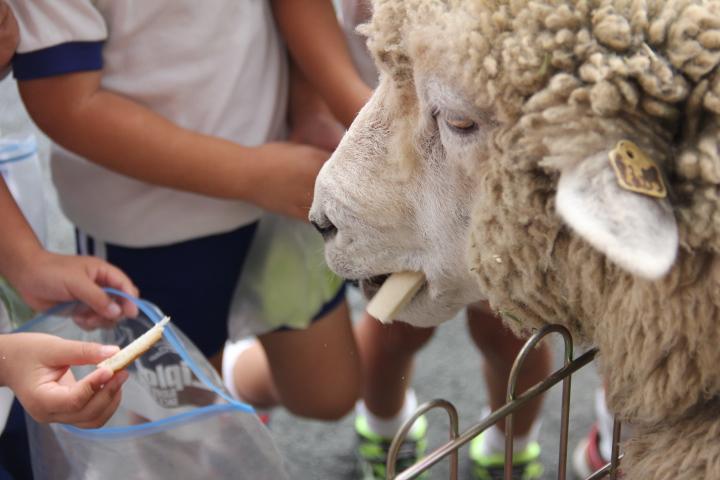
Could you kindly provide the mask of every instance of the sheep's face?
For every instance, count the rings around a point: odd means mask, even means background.
[[[373,295],[386,274],[401,271],[422,271],[426,276],[426,284],[397,319],[421,326],[435,325],[450,318],[462,307],[481,298],[476,282],[469,271],[466,253],[472,204],[477,193],[476,170],[469,168],[481,154],[486,132],[491,125],[487,116],[444,87],[444,83],[433,77],[418,75],[413,87],[398,85],[388,76],[384,77],[369,104],[364,108],[332,157],[323,168],[316,182],[315,198],[309,218],[325,232],[327,265],[341,276],[359,280],[365,296]]]
[[[610,162],[620,145],[634,145],[660,166],[668,163],[671,143],[677,132],[656,100],[667,95],[669,105],[688,93],[687,87],[646,43],[640,42],[632,48],[616,44],[617,39],[599,27],[592,38],[588,29],[599,19],[583,1],[557,10],[539,2],[439,2],[427,0],[377,1],[368,43],[381,73],[381,84],[317,179],[311,218],[325,234],[328,266],[344,277],[360,280],[366,295],[372,295],[385,274],[406,270],[425,272],[427,283],[398,319],[417,325],[433,325],[451,317],[461,307],[486,295],[496,308],[524,307],[546,294],[548,277],[561,286],[573,281],[568,272],[558,272],[555,243],[560,238],[580,238],[594,248],[591,258],[607,259],[631,274],[655,281],[672,267],[678,248],[678,230],[670,201],[624,189]],[[637,82],[632,69],[640,65],[658,69],[658,78]],[[622,62],[615,51],[609,53],[607,66],[598,39],[612,48],[626,49]],[[555,35],[538,28],[542,17],[550,29],[558,29]],[[615,85],[604,76],[630,75]],[[642,112],[634,106],[640,97],[649,101]],[[555,311],[537,313],[536,318],[554,317]],[[664,175],[651,168],[659,183]]]

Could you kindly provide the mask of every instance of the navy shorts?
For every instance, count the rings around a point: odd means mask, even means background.
[[[100,245],[92,238],[79,232],[76,234],[78,253],[99,256],[124,271],[140,290],[141,297],[157,305],[190,339],[208,358],[221,351],[228,336],[227,322],[234,291],[257,226],[253,223],[229,232],[194,239],[173,244],[155,247],[131,248],[104,243]]]

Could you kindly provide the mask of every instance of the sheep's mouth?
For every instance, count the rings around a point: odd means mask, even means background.
[[[392,274],[388,273],[357,280],[351,280],[350,283],[360,288],[361,291],[364,297],[369,300],[376,294],[390,275]],[[413,297],[413,301],[428,287],[427,279],[422,286]]]
[[[383,284],[390,275],[389,273],[374,276],[363,279],[355,280],[354,282],[360,289],[364,296],[368,299],[372,298],[377,292]]]

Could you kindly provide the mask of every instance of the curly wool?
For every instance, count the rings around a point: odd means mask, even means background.
[[[496,309],[513,313],[520,323],[509,320],[510,326],[521,333],[549,322],[565,324],[576,338],[599,346],[609,405],[617,414],[649,433],[631,448],[625,462],[628,470],[664,455],[662,474],[630,478],[695,478],[670,465],[673,434],[709,440],[717,422],[700,422],[705,411],[718,409],[720,390],[720,330],[715,323],[720,316],[720,32],[720,0],[475,1],[378,0],[372,23],[365,27],[370,48],[384,72],[392,76],[403,97],[414,98],[413,70],[432,72],[497,118],[487,162],[477,173],[484,192],[474,210],[470,256],[480,287]],[[595,153],[608,150],[620,139],[631,139],[660,165],[669,181],[682,249],[670,274],[652,283],[625,273],[563,225],[553,206],[559,172]],[[710,441],[693,454],[695,472],[714,472],[705,478],[719,477],[720,450]],[[670,424],[668,432],[656,426]]]

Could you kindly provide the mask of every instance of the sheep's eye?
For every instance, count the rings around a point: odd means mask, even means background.
[[[470,133],[476,130],[478,126],[476,122],[467,118],[449,118],[445,120],[448,127],[454,131],[461,134],[465,134]]]

